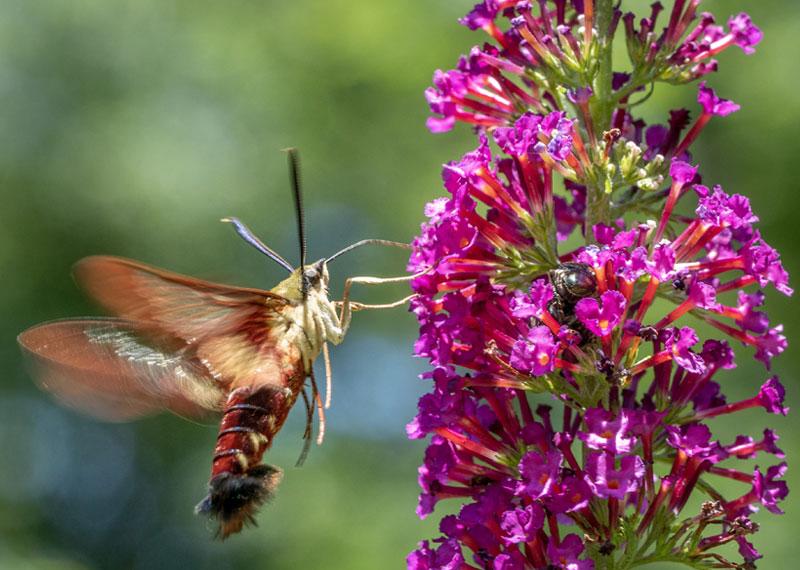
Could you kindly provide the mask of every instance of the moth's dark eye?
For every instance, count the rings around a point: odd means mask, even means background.
[[[305,271],[305,278],[308,283],[313,284],[318,283],[320,276],[317,270],[312,268]]]

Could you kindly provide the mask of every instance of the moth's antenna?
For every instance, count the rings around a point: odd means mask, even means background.
[[[367,245],[379,245],[403,248],[404,249],[412,249],[411,245],[404,243],[380,239],[364,239],[348,246],[328,257],[325,261],[327,264],[337,257],[355,249]]]
[[[221,218],[222,222],[233,224],[235,230],[245,241],[256,249],[276,262],[291,273],[293,268],[284,258],[265,244],[243,223],[238,218],[232,217]]]
[[[306,253],[306,243],[304,215],[302,199],[300,173],[299,152],[294,148],[287,149],[291,184],[294,198],[297,222],[300,251],[300,260],[301,276],[305,275]],[[302,286],[303,298],[307,293],[307,283],[303,276]]]

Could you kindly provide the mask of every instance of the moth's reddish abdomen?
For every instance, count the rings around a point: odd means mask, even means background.
[[[242,387],[231,392],[224,409],[212,463],[212,469],[208,496],[197,506],[197,511],[219,521],[219,536],[224,538],[241,530],[245,523],[255,523],[253,516],[259,506],[269,499],[280,481],[282,473],[279,468],[261,463],[262,456],[271,445],[274,437],[281,428],[302,387],[303,378],[298,375],[299,379],[291,378],[287,387]]]

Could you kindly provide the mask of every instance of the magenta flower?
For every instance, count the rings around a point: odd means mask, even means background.
[[[636,492],[645,473],[644,463],[639,456],[627,456],[622,458],[620,468],[616,469],[614,465],[615,461],[612,456],[601,453],[591,453],[589,457],[586,472],[586,479],[596,495],[605,498],[624,499],[628,493]]]
[[[613,453],[625,453],[631,450],[634,440],[629,433],[629,417],[625,414],[615,415],[610,411],[600,408],[594,408],[586,411],[584,418],[588,431],[578,431],[578,437],[592,449],[607,451]]]
[[[537,531],[543,527],[545,518],[545,514],[543,509],[538,503],[533,503],[523,508],[518,508],[502,513],[500,525],[503,532],[503,540],[509,544],[516,544],[532,541]]]
[[[703,112],[710,115],[726,116],[739,110],[740,106],[729,100],[718,97],[712,88],[706,86],[706,81],[699,83],[698,102],[703,108]]]
[[[564,570],[594,570],[594,563],[590,560],[580,560],[579,557],[584,551],[584,545],[580,538],[576,534],[571,534],[564,537],[560,544],[557,545],[553,543],[548,545],[548,556],[555,566]]]
[[[672,353],[672,357],[675,363],[688,372],[698,374],[702,374],[706,369],[705,362],[702,357],[691,350],[697,343],[700,340],[694,330],[689,327],[684,327],[680,329],[672,329],[665,330],[666,335],[665,348]]]
[[[607,291],[601,295],[600,302],[592,298],[580,299],[575,308],[575,312],[579,320],[594,334],[601,337],[609,334],[619,325],[627,303],[625,297],[617,291]]]
[[[538,376],[552,372],[555,368],[555,357],[559,347],[548,327],[540,326],[531,329],[528,333],[527,337],[516,341],[512,349],[510,360],[510,364],[515,368],[533,375]]]
[[[408,555],[407,562],[409,570],[459,570],[464,562],[457,540],[451,539],[440,544],[434,549],[429,548],[427,541],[420,543],[419,549]]]
[[[776,376],[773,376],[762,385],[757,397],[761,405],[770,413],[784,415],[788,414],[789,408],[785,407],[783,403],[785,396],[785,390]]]
[[[544,455],[538,452],[532,451],[523,456],[519,464],[519,469],[521,480],[515,493],[524,495],[534,498],[538,498],[548,494],[557,481],[561,462],[561,454],[557,451],[551,451]]]
[[[513,316],[523,319],[530,318],[539,318],[546,311],[549,304],[553,297],[553,292],[552,288],[546,280],[538,279],[531,283],[530,290],[528,294],[517,292],[511,300],[510,305]]]
[[[700,167],[692,160],[692,146],[709,121],[740,109],[700,82],[694,123],[688,109],[671,109],[662,124],[648,124],[634,113],[654,83],[691,84],[718,68],[715,56],[734,45],[751,54],[762,34],[745,13],[730,17],[726,27],[698,9],[700,1],[675,0],[669,8],[657,2],[642,14],[625,13],[613,3],[584,0],[484,0],[460,22],[487,35],[489,42],[463,56],[452,71],[437,71],[426,97],[433,113],[428,126],[438,133],[464,122],[477,130],[477,148],[443,167],[444,198],[433,199],[425,209],[426,221],[414,242],[408,269],[414,273],[412,309],[421,326],[414,352],[432,365],[422,378],[431,384],[407,430],[410,438],[431,437],[419,474],[419,517],[432,516],[444,501],[459,503],[440,521],[440,538],[424,543],[408,557],[409,569],[575,570],[630,567],[664,559],[696,568],[750,568],[761,555],[752,543],[759,526],[752,517],[758,506],[777,514],[788,492],[783,459],[776,432],[766,428],[760,441],[744,433],[732,439],[715,435],[708,420],[727,414],[786,414],[784,387],[772,376],[753,397],[729,403],[724,392],[738,358],[755,358],[767,365],[788,346],[781,324],[772,323],[764,307],[766,287],[793,294],[778,252],[766,242],[755,225],[759,222],[747,197],[702,184]],[[612,43],[622,29],[628,58],[622,73]],[[764,471],[740,465],[752,459],[767,463]]]
[[[765,476],[756,468],[754,472],[753,488],[753,492],[757,495],[759,500],[764,507],[775,514],[783,514],[783,511],[777,506],[778,502],[783,501],[789,493],[787,485],[785,481],[776,480],[783,477],[787,469],[786,462],[769,467]]]
[[[754,25],[750,17],[745,13],[741,13],[730,18],[728,23],[734,41],[745,53],[750,54],[754,53],[755,47],[763,39],[763,34],[759,28]]]
[[[763,505],[766,509],[775,514],[783,514],[783,510],[778,506],[778,502],[783,501],[789,492],[786,482],[778,479],[783,477],[787,468],[786,462],[768,468],[766,474],[762,473],[757,466],[754,470],[752,478],[752,488],[748,493],[739,498],[729,502],[725,506],[726,510],[732,514],[747,513],[751,504],[757,502]]]
[[[583,511],[588,506],[592,496],[592,492],[589,486],[582,478],[567,476],[545,497],[544,503],[548,510],[555,514],[563,514],[579,512]]]
[[[680,427],[667,426],[666,430],[667,434],[667,443],[672,447],[681,451],[690,457],[699,456],[703,457],[708,455],[717,450],[719,446],[716,442],[711,442],[711,431],[706,425],[698,424],[692,424],[687,426]]]
[[[674,181],[683,185],[691,183],[695,178],[697,174],[698,168],[688,163],[674,159],[670,165],[669,175]]]

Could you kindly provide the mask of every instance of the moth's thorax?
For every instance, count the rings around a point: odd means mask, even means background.
[[[272,291],[288,300],[289,304],[281,312],[271,327],[270,334],[276,335],[276,343],[287,354],[299,348],[306,372],[310,371],[311,365],[322,349],[322,345],[327,341],[337,344],[342,340],[341,327],[335,305],[328,298],[327,284],[328,278],[327,269],[322,263],[318,263],[320,270],[320,280],[308,289],[304,300],[302,292],[302,274],[298,268],[286,279],[277,285]]]

